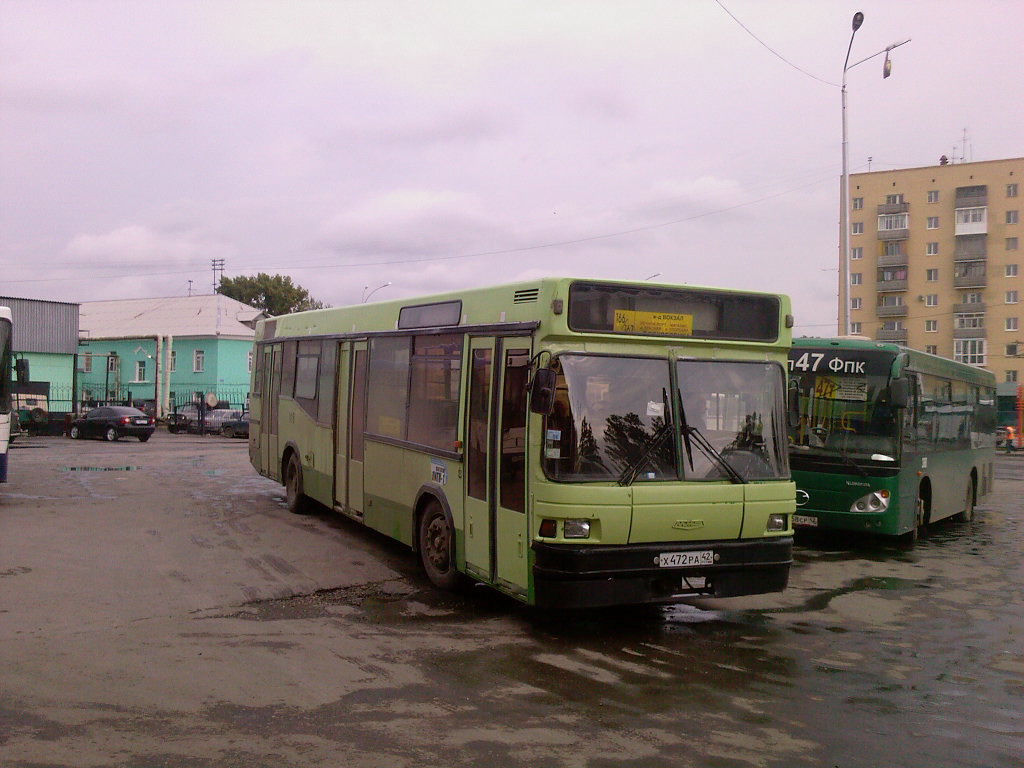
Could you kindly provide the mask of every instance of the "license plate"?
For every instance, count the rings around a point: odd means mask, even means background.
[[[136,418],[135,420],[135,424],[144,425],[148,424],[148,419],[142,418]]]
[[[662,553],[659,554],[659,567],[666,568],[693,566],[710,565],[714,565],[714,552],[711,550],[703,551],[680,552]]]
[[[792,519],[793,525],[795,526],[818,527],[818,518],[813,516],[803,515],[794,515]]]

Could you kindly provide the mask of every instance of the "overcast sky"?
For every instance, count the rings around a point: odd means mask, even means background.
[[[302,2],[0,0],[0,294],[67,301],[173,296],[212,291],[211,259],[224,259],[226,276],[282,272],[332,306],[359,302],[368,286],[376,301],[554,274],[659,281],[785,292],[793,298],[798,333],[834,333],[841,135],[840,81],[855,10],[867,17],[854,42],[851,63],[910,37],[912,41],[893,52],[893,77],[882,80],[882,55],[848,72],[851,171],[936,164],[941,155],[977,161],[1024,156],[1024,1],[833,0],[594,0],[389,2],[385,0]]]

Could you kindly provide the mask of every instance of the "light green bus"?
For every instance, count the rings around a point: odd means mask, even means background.
[[[790,480],[786,440],[785,367],[792,323],[788,298],[779,295],[655,284],[547,278],[426,298],[304,312],[261,321],[256,330],[249,451],[257,471],[284,484],[289,507],[298,512],[311,500],[411,546],[434,584],[448,589],[469,577],[535,606],[564,608],[671,602],[699,595],[723,597],[783,590],[791,564],[795,485]]]
[[[992,372],[890,343],[852,338],[796,338],[789,356],[790,386],[799,400],[799,418],[791,420],[790,459],[798,491],[795,526],[865,532],[903,537],[906,544],[915,542],[921,526],[953,515],[965,521],[973,517],[975,504],[992,490],[996,418],[995,381]]]

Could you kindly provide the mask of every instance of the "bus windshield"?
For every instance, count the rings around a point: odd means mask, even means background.
[[[558,376],[554,412],[545,420],[543,466],[549,478],[564,482],[620,480],[625,474],[638,481],[667,480],[723,480],[737,475],[745,481],[788,477],[782,410],[783,373],[776,364],[711,361],[678,361],[674,378],[667,360],[592,355],[561,355],[553,363]]]
[[[846,352],[843,358],[831,357],[831,353],[805,353],[794,350],[790,365],[791,384],[799,391],[799,425],[790,428],[790,441],[795,454],[848,456],[892,463],[898,459],[898,410],[888,402],[889,371],[894,355],[860,355],[854,360],[855,353]]]

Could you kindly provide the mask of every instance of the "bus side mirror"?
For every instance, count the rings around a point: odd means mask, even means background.
[[[889,387],[890,399],[891,404],[895,407],[902,408],[906,408],[910,401],[910,394],[909,381],[904,378],[897,378],[892,381]]]
[[[556,372],[549,368],[538,368],[534,374],[530,390],[530,411],[547,416],[553,411],[557,376]]]
[[[799,426],[800,420],[800,413],[799,390],[796,386],[792,386],[788,388],[787,397],[787,420],[789,428],[795,428]]]
[[[15,360],[15,366],[16,376],[18,384],[26,384],[30,382],[29,360],[22,358]]]

